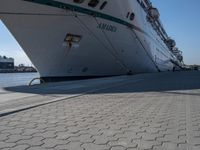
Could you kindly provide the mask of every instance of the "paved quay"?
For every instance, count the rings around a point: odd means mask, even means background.
[[[192,72],[159,73],[98,79],[68,82],[29,87],[19,87],[0,89],[0,150],[200,150],[200,72]]]

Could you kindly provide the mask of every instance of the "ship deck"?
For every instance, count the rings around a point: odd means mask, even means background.
[[[30,87],[24,86],[0,89],[0,149],[3,150],[47,150],[141,150],[152,150],[156,149],[163,150],[200,150],[200,72],[196,71],[188,71],[184,72],[143,74],[144,75],[125,76],[108,78],[45,84]]]

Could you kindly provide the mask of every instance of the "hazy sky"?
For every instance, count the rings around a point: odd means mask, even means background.
[[[200,0],[151,0],[154,5],[159,9],[161,15],[161,19],[167,32],[169,36],[176,40],[177,45],[183,52],[184,56],[184,60],[186,64],[200,64],[200,28],[200,8],[199,10],[200,4]],[[25,64],[31,65],[31,63],[21,48],[13,37],[1,22],[0,23],[0,55],[5,55],[9,57],[14,57],[16,62],[16,64],[24,63]]]

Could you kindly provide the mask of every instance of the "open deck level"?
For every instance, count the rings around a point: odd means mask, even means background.
[[[55,83],[37,86],[25,87],[27,86],[2,89],[0,91],[0,149],[3,150],[102,150],[191,150],[200,150],[200,72],[197,71],[191,72],[160,73],[129,76],[125,76],[109,78]]]

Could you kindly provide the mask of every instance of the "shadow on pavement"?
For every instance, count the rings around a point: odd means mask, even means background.
[[[85,80],[71,82],[58,83],[54,83],[46,85],[34,86],[30,87],[26,86],[16,87],[5,88],[5,90],[15,92],[25,93],[44,94],[77,94],[93,90],[100,89],[94,92],[91,92],[91,94],[95,94],[116,93],[123,93],[146,92],[163,92],[176,91],[189,90],[200,89],[200,71],[188,71],[186,72],[172,72],[160,73],[144,74],[129,76],[118,77],[97,79]],[[200,93],[194,93],[174,92],[171,94],[189,94],[193,95],[200,96]]]

